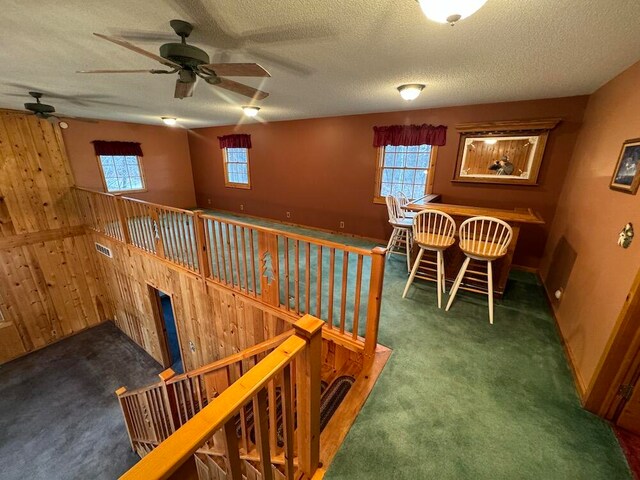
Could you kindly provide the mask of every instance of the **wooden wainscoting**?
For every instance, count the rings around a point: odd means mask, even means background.
[[[113,258],[98,255],[98,273],[104,292],[104,306],[107,317],[114,320],[117,326],[158,361],[162,364],[162,348],[154,320],[153,309],[147,289],[149,284],[171,296],[185,369],[191,370],[231,355],[284,332],[298,318],[205,280],[201,276],[170,262],[158,258],[137,248],[96,233],[91,238],[111,249]]]

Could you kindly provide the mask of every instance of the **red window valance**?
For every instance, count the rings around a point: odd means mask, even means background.
[[[106,155],[129,156],[143,156],[143,153],[141,149],[140,143],[134,142],[110,141],[99,141],[97,140],[92,142],[96,155]]]
[[[378,147],[390,145],[393,146],[411,146],[427,144],[427,145],[442,146],[446,144],[446,135],[447,127],[443,125],[436,126],[425,124],[420,125],[397,125],[374,127],[374,137],[373,146]]]
[[[232,134],[230,135],[220,136],[218,137],[220,144],[220,149],[229,148],[251,148],[251,136],[248,134]]]

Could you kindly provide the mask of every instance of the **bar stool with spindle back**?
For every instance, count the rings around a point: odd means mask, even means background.
[[[410,211],[405,209],[406,206],[411,203],[410,199],[407,196],[402,190],[397,192],[396,197],[400,206],[403,218],[409,218],[413,219],[416,215],[416,212]]]
[[[388,212],[389,222],[393,227],[393,231],[389,240],[387,247],[387,256],[393,253],[395,254],[406,255],[407,261],[407,271],[411,269],[410,260],[410,253],[412,245],[412,227],[413,219],[404,217],[402,209],[397,198],[393,194],[385,197]],[[405,253],[402,252],[403,244],[404,244]]]
[[[455,237],[456,225],[454,219],[449,215],[443,212],[435,210],[423,210],[416,215],[413,224],[413,240],[420,248],[404,290],[403,295],[404,299],[418,271],[422,257],[425,251],[436,251],[437,277],[437,290],[438,308],[441,308],[441,301],[442,293],[445,289],[445,279],[444,257],[443,252],[448,248],[455,243]]]
[[[459,245],[466,257],[453,285],[448,303],[445,310],[449,310],[462,281],[467,268],[471,259],[487,262],[487,278],[489,313],[490,324],[493,324],[493,282],[492,261],[505,256],[513,236],[512,226],[502,220],[493,217],[479,216],[468,219],[461,224],[459,234]]]

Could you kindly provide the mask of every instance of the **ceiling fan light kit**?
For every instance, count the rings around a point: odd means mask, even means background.
[[[260,109],[259,107],[253,106],[242,106],[242,109],[245,115],[250,117],[254,117],[259,113]]]
[[[182,20],[170,20],[170,25],[180,38],[180,42],[169,42],[160,46],[159,55],[150,52],[119,38],[96,33],[94,35],[139,54],[155,60],[171,70],[154,69],[150,70],[98,70],[78,71],[78,73],[134,73],[173,74],[178,73],[174,93],[174,98],[183,99],[193,95],[198,78],[204,79],[208,84],[234,92],[252,99],[262,100],[270,94],[247,85],[223,77],[227,76],[270,77],[269,73],[257,63],[222,63],[212,64],[208,54],[203,50],[186,42],[193,29],[191,24]]]
[[[401,96],[404,100],[411,101],[417,98],[425,87],[425,85],[421,84],[406,84],[398,87],[397,88]]]
[[[422,10],[426,17],[435,22],[442,23],[447,23],[453,26],[459,21],[470,16],[479,10],[485,4],[487,0],[417,0]]]

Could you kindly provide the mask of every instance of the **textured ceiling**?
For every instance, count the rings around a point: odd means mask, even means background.
[[[149,39],[150,32],[165,33],[168,41],[174,38],[167,22],[174,17],[189,20],[197,26],[189,41],[206,50],[214,61],[257,61],[271,72],[272,79],[233,78],[270,92],[271,96],[258,104],[263,108],[256,121],[267,121],[588,94],[640,58],[640,37],[636,23],[640,15],[640,0],[489,0],[479,12],[451,27],[426,20],[415,0],[68,0],[48,3],[41,0],[3,0],[0,21],[1,42],[0,107],[20,108],[27,99],[8,95],[35,89],[57,95],[49,100],[59,112],[77,116],[158,124],[160,116],[176,116],[185,127],[244,123],[240,108],[248,99],[200,82],[192,99],[173,99],[175,76],[143,74],[80,75],[75,70],[157,68],[158,63],[93,36],[92,32],[123,36],[141,47],[156,52],[163,40]],[[424,83],[428,86],[417,100],[405,103],[394,88],[403,83]]]

